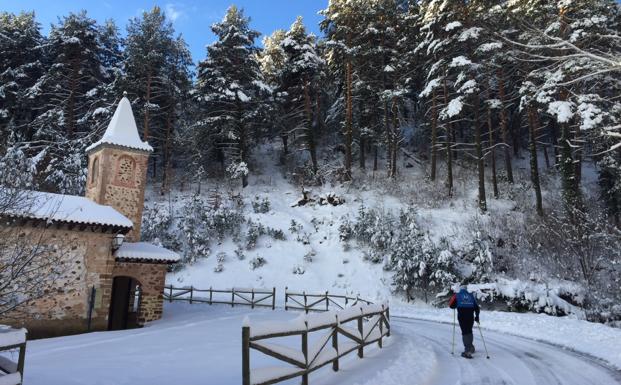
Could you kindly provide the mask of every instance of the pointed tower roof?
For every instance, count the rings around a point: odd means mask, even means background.
[[[154,150],[148,143],[141,140],[138,131],[130,103],[125,95],[121,100],[102,138],[97,142],[86,148],[87,153],[103,144],[109,144],[149,152]]]

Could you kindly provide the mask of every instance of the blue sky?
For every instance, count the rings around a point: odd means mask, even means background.
[[[115,20],[124,35],[128,19],[140,15],[142,11],[157,5],[164,9],[174,25],[176,32],[182,34],[188,43],[195,61],[205,59],[205,46],[213,42],[215,38],[209,27],[212,23],[221,20],[227,8],[232,4],[244,8],[246,15],[251,17],[251,26],[264,34],[270,34],[274,29],[290,27],[297,15],[302,15],[309,30],[319,35],[318,23],[322,18],[316,13],[327,6],[328,0],[198,0],[164,1],[130,0],[98,0],[94,1],[76,0],[0,0],[0,10],[17,13],[23,10],[29,11],[34,10],[45,34],[49,31],[50,24],[57,22],[59,16],[86,9],[90,17],[100,21],[110,18]]]

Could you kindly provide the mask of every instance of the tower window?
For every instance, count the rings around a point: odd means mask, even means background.
[[[90,175],[90,181],[92,185],[96,185],[98,180],[99,166],[99,159],[98,157],[94,157],[92,163]]]
[[[116,181],[120,184],[130,186],[134,184],[135,159],[127,156],[121,156],[118,162],[118,167],[116,177]]]

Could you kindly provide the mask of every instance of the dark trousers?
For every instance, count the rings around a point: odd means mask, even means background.
[[[475,348],[473,344],[473,336],[474,314],[474,309],[466,309],[462,308],[458,310],[458,319],[460,328],[462,332],[462,338],[464,346],[465,352],[473,353],[475,352]]]
[[[458,309],[458,317],[459,325],[463,335],[473,334],[474,316],[474,311],[471,309]]]

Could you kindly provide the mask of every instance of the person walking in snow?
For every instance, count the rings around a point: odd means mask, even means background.
[[[473,294],[468,292],[466,285],[461,285],[459,291],[450,298],[449,307],[453,309],[457,309],[457,316],[462,334],[462,338],[465,350],[461,355],[466,358],[472,358],[472,354],[475,352],[475,348],[473,344],[473,330],[474,322],[479,322],[480,309]]]

